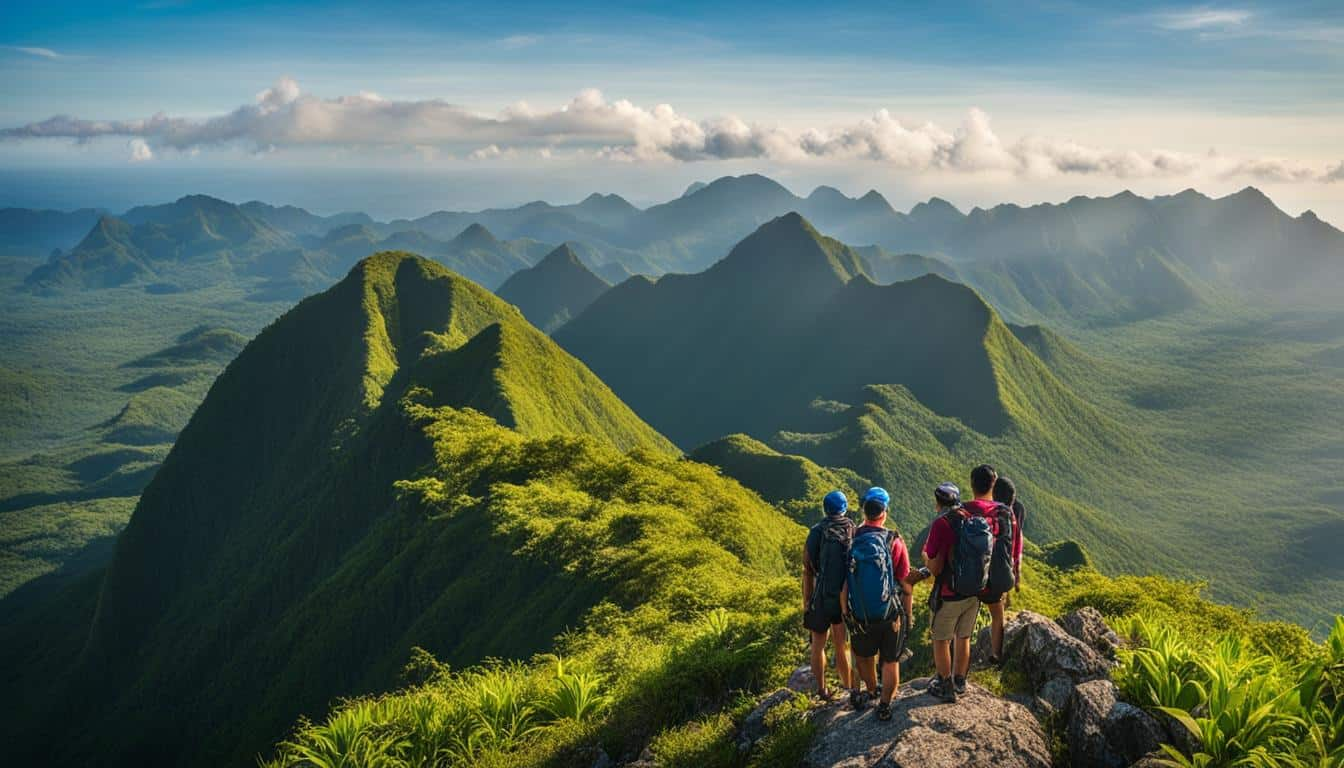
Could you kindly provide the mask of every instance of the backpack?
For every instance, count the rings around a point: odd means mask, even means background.
[[[842,516],[837,520],[827,520],[817,524],[821,531],[818,562],[813,564],[816,570],[816,581],[812,596],[811,609],[821,611],[824,616],[837,616],[841,614],[840,596],[845,580],[854,527],[850,519]]]
[[[1015,510],[999,503],[994,512],[998,527],[998,534],[994,539],[992,553],[989,566],[988,587],[991,592],[1001,594],[1009,591],[1016,585],[1016,572],[1013,561],[1014,526],[1016,522]]]
[[[900,612],[898,599],[901,593],[894,576],[894,565],[891,552],[893,532],[887,529],[862,531],[854,537],[849,555],[849,567],[847,576],[849,611],[861,623],[868,624],[893,620]]]
[[[985,590],[990,580],[990,568],[995,541],[994,530],[988,517],[976,514],[968,515],[963,513],[963,508],[950,512],[945,516],[953,531],[953,546],[951,552],[951,566],[948,584],[956,594],[964,597],[977,596]]]

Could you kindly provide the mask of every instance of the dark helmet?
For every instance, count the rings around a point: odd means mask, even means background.
[[[960,505],[960,490],[958,486],[951,482],[945,482],[936,487],[934,493],[935,499],[941,507]]]

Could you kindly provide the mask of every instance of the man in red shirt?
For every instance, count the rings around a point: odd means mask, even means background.
[[[964,505],[958,504],[960,492],[955,485],[946,482],[935,491],[935,504],[938,514],[931,526],[923,551],[928,569],[935,578],[933,602],[937,605],[931,621],[934,661],[938,676],[930,686],[930,694],[953,703],[965,689],[965,677],[969,670],[971,641],[979,608],[979,597],[959,595],[951,586],[949,578],[942,578],[944,571],[950,567],[956,535],[948,518],[953,515],[968,517],[987,507],[991,514],[997,506],[991,497],[997,474],[989,465],[980,465],[971,472],[971,482],[974,499]]]
[[[882,658],[882,680],[880,700],[877,710],[878,720],[886,721],[891,719],[890,703],[900,684],[899,668],[900,632],[895,621],[888,620],[859,625],[849,640],[857,661],[856,672],[868,691],[860,691],[857,682],[850,701],[856,709],[863,709],[878,689],[876,668],[878,655]],[[891,569],[892,583],[900,597],[899,609],[909,616],[912,608],[912,589],[906,582],[910,572],[908,552],[898,532],[887,529],[885,525],[890,498],[883,488],[873,487],[861,498],[865,523],[855,531],[855,541],[866,534],[879,534],[887,537],[890,543]],[[841,603],[850,614],[849,586],[847,582],[842,592]]]

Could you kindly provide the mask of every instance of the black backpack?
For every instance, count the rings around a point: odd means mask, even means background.
[[[995,536],[990,520],[986,517],[976,514],[966,515],[961,508],[950,512],[945,517],[953,531],[953,546],[951,552],[951,564],[948,584],[956,594],[965,597],[977,596],[985,590],[990,580],[990,569],[995,543]]]
[[[847,517],[842,516],[837,519],[829,519],[817,524],[821,532],[819,556],[813,565],[816,570],[816,583],[812,595],[812,610],[820,610],[824,616],[837,616],[841,614],[840,596],[849,568],[849,557],[854,531],[854,523]]]
[[[991,592],[1001,594],[1009,592],[1016,585],[1016,576],[1013,560],[1013,552],[1014,526],[1016,522],[1015,511],[1002,503],[995,508],[994,513],[998,528],[998,534],[994,539],[988,577],[988,586]]]

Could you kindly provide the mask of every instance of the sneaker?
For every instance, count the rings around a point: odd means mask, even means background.
[[[856,688],[850,695],[850,705],[856,711],[862,711],[867,707],[871,699],[871,693]]]
[[[958,696],[965,694],[967,682],[965,676],[954,676],[953,681],[954,688]]]
[[[990,668],[997,669],[1001,668],[1003,663],[1001,658],[996,655],[990,655],[987,661]]]
[[[957,694],[955,688],[951,679],[939,677],[935,677],[928,687],[929,694],[943,701],[953,703],[957,702]]]
[[[836,692],[830,690],[816,692],[817,697],[823,702],[830,703],[834,701],[836,697]]]
[[[879,704],[876,710],[876,716],[879,721],[887,721],[891,720],[892,716],[890,705],[887,703],[879,703]]]

